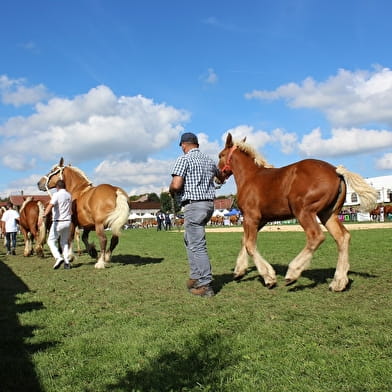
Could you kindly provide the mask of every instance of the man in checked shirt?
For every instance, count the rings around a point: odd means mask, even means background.
[[[211,286],[212,278],[212,273],[211,266],[207,251],[205,232],[205,226],[212,216],[214,209],[215,188],[214,181],[215,176],[219,181],[223,182],[224,178],[219,170],[213,160],[199,150],[199,145],[197,136],[192,133],[185,133],[181,136],[180,145],[184,154],[178,157],[172,170],[172,179],[169,189],[170,193],[184,208],[184,225],[185,229],[184,240],[190,268],[190,276],[186,283],[187,288],[191,294],[203,297],[210,297],[215,294]]]

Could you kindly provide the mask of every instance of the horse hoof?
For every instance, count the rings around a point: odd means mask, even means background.
[[[245,275],[245,273],[241,274],[234,274],[234,280],[236,281],[240,281]]]
[[[96,249],[94,248],[90,248],[88,251],[89,254],[91,258],[96,258],[98,257],[98,253]]]
[[[275,282],[271,282],[269,283],[265,283],[265,286],[269,289],[274,289],[272,288],[276,287],[277,283]]]
[[[285,281],[285,285],[288,286],[292,285],[293,284],[298,280],[294,279],[287,279],[286,277]]]

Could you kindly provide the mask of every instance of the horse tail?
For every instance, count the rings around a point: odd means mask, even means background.
[[[123,190],[117,188],[116,193],[116,206],[114,210],[110,213],[105,222],[106,226],[111,228],[113,235],[119,236],[122,228],[127,221],[128,220],[129,212],[128,198],[126,194]]]
[[[44,216],[44,206],[42,202],[41,201],[37,201],[37,205],[39,210],[39,216],[41,219],[41,224],[38,228],[38,237],[35,241],[39,244],[43,244],[45,240],[46,234],[46,226]]]
[[[346,169],[341,165],[336,168],[336,172],[343,177],[350,187],[357,193],[360,198],[360,210],[369,212],[374,209],[377,204],[378,192],[371,186],[359,175],[351,172]]]

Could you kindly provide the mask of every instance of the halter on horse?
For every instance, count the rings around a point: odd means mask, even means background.
[[[340,166],[336,168],[328,163],[320,160],[308,159],[280,168],[273,168],[244,140],[240,142],[233,142],[230,132],[227,137],[225,148],[219,153],[219,167],[227,178],[233,174],[237,187],[237,199],[238,205],[243,214],[243,232],[242,247],[238,256],[234,273],[237,279],[245,275],[248,265],[248,255],[252,257],[260,274],[263,278],[266,286],[272,289],[277,283],[275,270],[258,252],[256,244],[258,231],[268,222],[296,218],[305,231],[307,240],[304,248],[291,262],[285,277],[286,284],[291,284],[299,278],[303,270],[309,266],[313,255],[325,238],[317,219],[325,226],[336,242],[338,250],[338,261],[334,277],[329,287],[333,291],[343,291],[348,284],[350,234],[340,221],[338,215],[345,201],[346,195],[346,181],[360,197],[363,210],[370,211],[375,205],[377,198],[377,191],[365,182],[359,175],[352,173]]]
[[[64,166],[63,158],[61,158],[59,164],[54,166],[50,172],[39,180],[38,184],[38,188],[43,191],[54,188],[57,181],[61,178],[65,183],[67,191],[71,193],[73,204],[73,224],[83,229],[82,239],[91,257],[96,257],[97,255],[93,245],[88,243],[88,236],[90,231],[95,230],[99,239],[100,247],[100,255],[94,268],[105,268],[106,264],[110,261],[112,253],[118,243],[121,230],[124,225],[127,221],[129,214],[128,196],[121,188],[113,186],[109,184],[102,184],[97,186],[93,186],[86,176],[80,169],[70,166]],[[106,250],[107,240],[105,232],[105,228],[111,228],[112,235],[110,243],[110,247]]]

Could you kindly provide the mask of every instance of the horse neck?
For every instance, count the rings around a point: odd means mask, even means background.
[[[79,194],[83,192],[88,188],[90,187],[90,183],[79,173],[69,168],[65,168],[63,173],[64,177],[64,181],[66,185],[67,190],[72,194],[73,198],[77,198]]]
[[[232,155],[232,159],[231,166],[234,178],[238,189],[239,189],[245,184],[252,180],[256,172],[263,168],[256,165],[253,158],[241,151],[236,151],[236,153]]]

